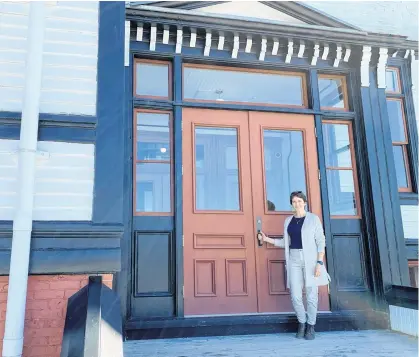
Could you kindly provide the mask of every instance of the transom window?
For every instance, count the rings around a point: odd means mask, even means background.
[[[183,69],[183,100],[190,101],[225,102],[230,103],[251,103],[259,105],[265,105],[295,107],[307,107],[306,82],[305,73],[289,72],[284,72],[238,68],[216,67],[186,64]]]
[[[171,62],[152,60],[140,59],[136,59],[134,63],[134,96],[144,98],[162,100],[171,100],[172,95],[171,80],[172,76],[171,71]]]
[[[337,110],[348,111],[348,100],[346,80],[346,76],[323,74],[319,75],[318,83],[321,109],[328,110]]]

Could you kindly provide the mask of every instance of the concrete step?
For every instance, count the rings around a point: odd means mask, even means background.
[[[279,356],[296,357],[408,357],[418,357],[418,339],[413,337],[386,330],[363,330],[361,331],[350,331],[320,332],[316,333],[316,339],[312,341],[300,340],[295,338],[293,333],[257,335],[187,338],[128,341],[124,343],[124,357],[275,357]]]

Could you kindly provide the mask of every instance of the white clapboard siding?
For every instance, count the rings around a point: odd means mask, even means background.
[[[397,306],[390,305],[389,307],[390,315],[390,319],[391,329],[399,332],[413,336],[418,337],[418,330],[419,326],[418,319],[418,310]]]
[[[85,2],[79,1],[71,2],[60,1],[56,2],[47,2],[43,65],[40,105],[40,112],[45,113],[90,115],[96,115],[97,75],[98,28],[98,2]],[[24,76],[27,45],[29,2],[12,2],[0,1],[0,111],[21,111],[25,83]]]
[[[91,220],[93,201],[94,167],[94,145],[42,141],[38,143],[38,150],[49,153],[49,157],[39,156],[36,161],[34,204],[34,220]],[[17,153],[19,141],[15,140],[6,140],[0,139],[0,220],[13,220],[17,199],[18,157]]]
[[[406,238],[414,238],[419,239],[419,206],[409,205],[401,205],[401,212],[403,224],[404,236]]]

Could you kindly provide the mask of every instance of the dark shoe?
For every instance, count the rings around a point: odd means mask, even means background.
[[[296,333],[296,338],[302,339],[303,338],[304,338],[306,324],[304,323],[299,323],[298,328],[297,335]]]
[[[314,325],[307,324],[307,328],[304,337],[307,340],[314,340],[315,338],[315,334]]]

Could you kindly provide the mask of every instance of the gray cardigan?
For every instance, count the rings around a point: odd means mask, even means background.
[[[321,285],[326,285],[327,282],[330,281],[330,277],[325,269],[322,269],[321,278],[316,278],[314,274],[317,261],[317,252],[325,252],[325,237],[320,219],[317,215],[307,212],[306,217],[303,223],[301,234],[302,234],[302,242],[305,266],[305,271],[306,275],[305,278],[306,286]],[[286,218],[284,225],[284,239],[275,239],[275,246],[285,248],[285,253],[287,276],[287,288],[289,288],[289,269],[287,268],[289,261],[289,253],[290,239],[288,233],[288,226],[293,216],[291,216]]]

